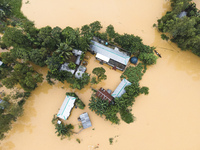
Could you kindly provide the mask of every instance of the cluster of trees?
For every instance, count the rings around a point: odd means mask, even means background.
[[[121,121],[120,120],[117,116],[117,113],[120,113],[121,119],[127,123],[130,123],[134,121],[134,117],[132,113],[131,112],[131,107],[135,101],[135,98],[141,94],[148,94],[148,90],[150,90],[146,87],[141,87],[139,86],[139,82],[142,78],[144,69],[141,63],[136,66],[137,67],[129,66],[121,76],[121,78],[125,78],[131,82],[132,84],[126,87],[125,88],[126,93],[121,96],[122,97],[116,98],[114,100],[114,104],[110,103],[109,102],[96,97],[95,97],[94,93],[92,96],[89,104],[89,108],[93,111],[98,115],[103,116],[101,115],[105,115],[106,120],[110,120],[113,123],[117,124]]]
[[[59,118],[55,117],[55,114],[52,120],[52,124],[54,124],[56,130],[55,134],[56,132],[58,137],[59,136],[61,139],[62,140],[67,137],[71,137],[69,136],[73,135],[74,131],[73,133],[74,126],[71,124],[65,124],[62,122],[59,124],[57,123],[58,119]]]
[[[10,130],[12,126],[11,127],[12,122],[17,120],[17,117],[21,116],[23,113],[23,106],[25,102],[30,95],[30,92],[23,92],[17,89],[13,92],[9,94],[3,93],[5,92],[1,93],[2,102],[1,100],[0,105],[0,140],[4,139],[6,133]]]
[[[105,75],[106,70],[102,67],[97,67],[93,69],[92,73],[97,76],[92,77],[91,82],[91,84],[97,84],[103,80],[106,80],[107,79],[107,75]]]
[[[200,43],[200,11],[196,8],[196,4],[194,2],[190,2],[193,0],[170,0],[171,4],[172,10],[167,12],[161,19],[158,19],[158,26],[157,26],[159,31],[163,32],[162,37],[162,38],[168,40],[169,38],[172,42],[177,43],[178,47],[179,47],[183,50],[190,50],[195,54],[199,56],[200,56],[200,49],[199,51]],[[183,11],[187,12],[186,16],[181,17],[179,16]]]

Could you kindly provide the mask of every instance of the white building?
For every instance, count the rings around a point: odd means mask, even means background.
[[[65,99],[57,115],[57,117],[59,117],[61,119],[67,120],[67,119],[70,115],[71,109],[73,108],[76,98],[71,96],[66,95],[68,96],[65,97]]]

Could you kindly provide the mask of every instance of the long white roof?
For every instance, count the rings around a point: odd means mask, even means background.
[[[71,96],[68,96],[68,94],[65,98],[65,99],[57,115],[57,118],[58,116],[61,120],[62,119],[66,120],[69,116],[72,108],[73,108],[76,98]]]
[[[129,56],[124,53],[110,48],[99,43],[95,41],[91,40],[92,44],[91,43],[90,47],[92,50],[93,51],[96,53],[98,53],[98,56],[102,57],[102,55],[106,57],[107,57],[106,60],[109,58],[121,63],[122,64],[127,65],[128,62],[130,58],[130,56]],[[99,55],[100,53],[101,55]]]
[[[123,79],[121,82],[112,94],[112,95],[115,99],[115,97],[120,97],[126,92],[125,89],[126,86],[131,85],[131,82],[127,81],[129,80]]]

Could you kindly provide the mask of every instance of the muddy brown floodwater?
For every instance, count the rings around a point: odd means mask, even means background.
[[[29,19],[34,21],[38,28],[48,25],[53,27],[58,26],[63,28],[67,26],[78,27],[99,20],[105,28],[108,24],[112,24],[119,33],[128,33],[140,36],[146,44],[157,47],[157,51],[162,55],[162,59],[158,59],[157,64],[149,67],[141,82],[141,86],[148,86],[150,89],[148,96],[141,95],[137,98],[133,108],[133,112],[136,118],[135,122],[131,124],[127,124],[123,122],[119,125],[113,125],[91,112],[87,107],[83,110],[73,109],[70,117],[67,122],[74,124],[77,129],[78,124],[77,117],[83,112],[88,112],[92,123],[92,127],[85,130],[79,134],[73,136],[70,141],[66,139],[61,141],[55,134],[55,130],[51,122],[53,114],[57,113],[64,99],[66,91],[75,91],[80,98],[84,101],[86,105],[89,103],[90,96],[92,92],[88,86],[82,91],[69,89],[67,84],[58,83],[52,87],[45,81],[33,92],[31,97],[26,101],[24,115],[14,124],[12,129],[0,146],[0,150],[53,150],[57,149],[78,150],[91,150],[95,149],[108,150],[200,150],[200,145],[199,141],[200,137],[200,91],[200,58],[189,52],[183,52],[174,44],[161,40],[160,35],[152,26],[169,8],[170,3],[166,0],[104,0],[99,1],[89,0],[76,0],[72,1],[68,0],[31,0],[26,4],[27,0],[24,0],[22,10]],[[122,72],[111,70],[108,65],[104,65],[108,78],[95,88],[102,86],[114,90],[120,81],[119,77]],[[94,67],[101,66],[94,58],[91,54],[87,53],[90,57],[86,72],[90,73]],[[47,68],[43,69],[35,67],[39,72],[46,74]],[[113,144],[109,145],[109,138],[114,138]],[[195,1],[200,9],[200,0],[195,0]],[[80,139],[81,143],[76,142],[76,138]]]

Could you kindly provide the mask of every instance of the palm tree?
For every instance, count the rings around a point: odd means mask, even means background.
[[[57,136],[61,136],[61,139],[63,139],[67,136],[70,137],[73,133],[72,128],[73,130],[74,126],[70,124],[69,125],[65,125],[62,123],[60,124],[56,124],[55,128],[56,130],[55,134],[56,133],[58,133]]]
[[[59,45],[57,50],[55,52],[59,54],[60,57],[64,57],[65,61],[69,59],[72,54],[72,51],[73,49],[65,43],[60,43],[60,45]]]

